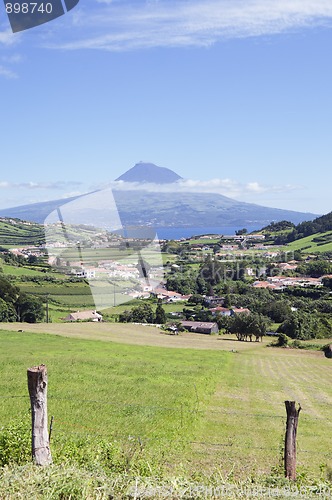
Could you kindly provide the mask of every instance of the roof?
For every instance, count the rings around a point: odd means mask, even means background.
[[[237,314],[240,313],[250,313],[250,310],[248,308],[244,308],[240,307],[241,308],[232,308],[232,311]]]
[[[189,329],[192,332],[206,333],[208,332],[209,333],[213,331],[218,332],[219,330],[217,323],[210,321],[181,321],[181,325],[185,328]]]
[[[101,315],[95,311],[78,311],[75,313],[71,313],[65,318],[63,318],[67,321],[87,320],[92,319],[102,319],[102,315]]]
[[[218,327],[217,323],[213,322],[209,322],[189,321],[181,321],[181,323],[186,329],[186,327],[196,329],[209,329],[213,328]]]
[[[217,306],[219,307],[210,308],[210,311],[213,312],[230,312],[230,310],[231,309],[220,306]]]

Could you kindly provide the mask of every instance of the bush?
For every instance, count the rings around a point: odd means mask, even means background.
[[[281,332],[278,336],[277,344],[276,345],[280,347],[284,347],[288,346],[289,340],[290,340],[288,336],[286,334],[282,333]]]

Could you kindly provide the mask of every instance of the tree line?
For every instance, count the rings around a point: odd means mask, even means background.
[[[44,311],[43,304],[40,298],[24,293],[16,286],[11,284],[10,281],[3,276],[0,276],[0,322],[12,322],[19,321],[33,323],[40,321],[44,318]]]

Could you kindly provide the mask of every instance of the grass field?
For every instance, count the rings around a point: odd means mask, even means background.
[[[0,261],[4,274],[14,276],[32,276],[36,277],[45,278],[46,273],[38,269],[31,267],[30,268],[25,266],[23,267],[14,266],[6,264],[5,264]],[[59,279],[63,277],[63,275],[58,274],[56,275]]]
[[[21,221],[16,220],[15,223],[1,219],[0,222],[0,245],[7,248],[15,246],[19,246],[38,245],[44,241],[44,234],[42,226],[38,224],[32,223],[28,223]]]
[[[151,473],[207,477],[217,471],[224,477],[248,478],[252,475],[270,474],[272,469],[279,464],[285,425],[284,400],[291,399],[301,403],[298,437],[298,468],[309,476],[319,478],[321,466],[332,465],[332,445],[328,437],[332,429],[331,411],[332,403],[332,363],[320,352],[267,348],[265,342],[261,344],[239,342],[230,337],[185,334],[177,336],[166,335],[156,328],[136,325],[86,324],[60,325],[23,325],[24,332],[18,333],[23,324],[9,325],[11,331],[0,331],[0,420],[2,426],[19,417],[27,418],[28,397],[7,398],[26,395],[26,370],[28,366],[45,362],[49,371],[49,412],[55,416],[54,445],[56,451],[60,438],[101,436],[112,441],[116,440],[126,453],[151,465]]]
[[[328,232],[316,234],[297,240],[288,244],[285,248],[287,251],[303,250],[304,253],[315,253],[328,252],[332,251],[331,231]],[[323,240],[325,237],[327,242],[325,244],[321,244],[313,241],[315,239],[319,236]]]

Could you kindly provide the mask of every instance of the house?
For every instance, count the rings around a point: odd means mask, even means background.
[[[65,316],[64,321],[86,321],[101,322],[103,319],[102,315],[98,313],[94,310],[95,311],[78,311],[75,313],[70,313],[66,318]]]
[[[153,292],[153,295],[165,302],[171,302],[184,301],[189,299],[191,295],[183,295],[180,293],[172,291],[169,291],[165,289],[159,288],[155,288]]]
[[[94,279],[95,277],[95,270],[93,269],[88,269],[83,268],[76,270],[74,269],[71,271],[76,277],[90,279]]]
[[[277,264],[277,267],[283,271],[288,271],[288,270],[292,271],[297,269],[297,264],[283,263],[285,262]]]
[[[222,306],[224,302],[224,297],[214,296],[205,296],[205,301],[208,306]]]
[[[246,235],[246,239],[257,240],[264,240],[266,235],[258,233],[260,234],[250,234]]]
[[[248,276],[255,276],[256,274],[256,270],[250,267],[249,267],[245,269],[245,274]]]
[[[244,308],[240,307],[241,308],[232,308],[231,311],[231,315],[233,316],[237,314],[250,314],[250,310],[248,308]]]
[[[213,316],[219,315],[224,316],[230,316],[231,314],[231,310],[227,308],[220,306],[216,306],[218,307],[210,308],[210,312],[211,312]]]
[[[286,277],[281,275],[277,276],[267,277],[267,281],[276,285],[280,288],[281,287],[290,287],[294,286],[301,287],[311,287],[322,286],[322,278],[302,277]]]
[[[254,288],[261,288],[278,289],[282,289],[282,287],[275,284],[270,283],[267,281],[255,281],[252,286]]]
[[[219,331],[217,323],[213,322],[208,322],[186,321],[181,321],[182,326],[187,330],[191,332],[207,334],[216,333],[220,332]]]

